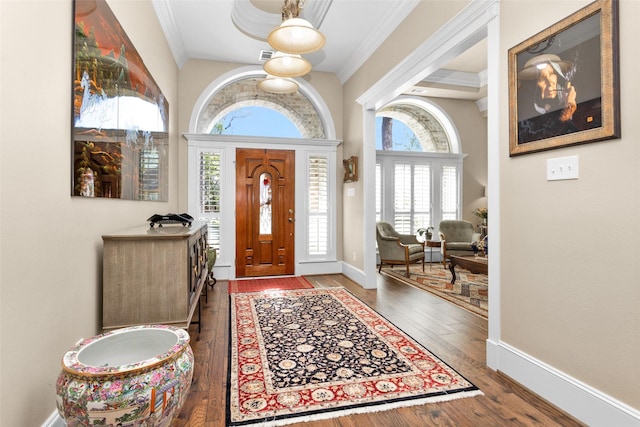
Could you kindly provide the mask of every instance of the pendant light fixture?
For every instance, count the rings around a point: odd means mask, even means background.
[[[282,9],[282,24],[271,32],[268,37],[268,42],[276,51],[270,59],[266,61],[263,67],[268,76],[258,84],[259,88],[267,92],[284,94],[296,92],[300,87],[291,77],[299,77],[309,73],[312,67],[311,63],[299,55],[317,51],[325,45],[325,36],[315,29],[311,23],[299,17],[300,10],[304,7],[305,0],[285,0]]]
[[[311,23],[304,19],[299,17],[300,10],[304,5],[304,1],[298,0],[284,0],[284,4],[282,8],[282,24],[271,32],[268,37],[269,44],[277,51],[293,54],[304,54],[314,52],[322,48],[325,43],[325,37],[322,33],[315,29]]]
[[[271,75],[281,77],[299,77],[308,74],[311,70],[312,66],[310,62],[299,55],[294,55],[277,51],[268,61],[266,61],[263,67],[266,72]]]
[[[267,77],[263,80],[258,83],[258,87],[264,91],[272,93],[281,94],[295,93],[298,90],[299,86],[293,79],[267,75]]]

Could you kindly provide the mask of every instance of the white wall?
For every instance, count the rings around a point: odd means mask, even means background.
[[[81,338],[96,335],[101,325],[101,234],[143,224],[151,214],[172,212],[176,209],[178,196],[176,132],[177,114],[177,69],[149,1],[112,0],[108,2],[170,103],[170,186],[168,203],[76,198],[70,196],[72,43],[73,23],[71,0],[1,0],[0,5],[0,37],[2,61],[0,67],[0,310],[0,426],[40,426],[55,409],[55,385],[64,352]]]

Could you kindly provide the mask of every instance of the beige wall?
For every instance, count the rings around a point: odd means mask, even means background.
[[[168,100],[170,107],[170,187],[168,203],[75,198],[70,196],[72,38],[73,24],[71,0],[22,1],[2,0],[0,4],[0,36],[2,61],[0,71],[0,181],[1,185],[0,248],[0,426],[40,426],[55,409],[55,385],[63,353],[81,338],[96,335],[101,325],[101,237],[103,233],[144,224],[150,214],[170,212],[176,210],[178,195],[176,174],[177,76],[178,72],[150,1],[112,0],[108,2]]]
[[[468,101],[447,99],[429,98],[430,101],[436,104],[448,114],[457,130],[461,143],[461,152],[467,155],[463,161],[464,171],[462,179],[463,196],[461,217],[475,224],[480,224],[481,220],[472,213],[474,209],[481,207],[487,207],[487,199],[484,195],[484,188],[487,182],[487,120],[474,101]]]
[[[501,4],[500,91],[500,125],[501,267],[501,335],[504,342],[593,387],[640,410],[640,388],[637,383],[640,373],[640,286],[635,267],[640,263],[640,252],[636,247],[640,233],[636,224],[640,207],[640,146],[635,135],[638,109],[636,100],[640,90],[637,74],[640,61],[635,53],[640,32],[637,22],[640,11],[640,2],[629,0],[620,1],[620,66],[622,138],[512,158],[508,156],[508,112],[507,53],[508,49],[588,4],[589,0],[553,2],[553,7],[539,7],[540,2],[508,0]],[[570,155],[579,155],[579,180],[546,182],[546,159]]]

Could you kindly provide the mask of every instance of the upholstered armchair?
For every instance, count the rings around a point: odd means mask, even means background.
[[[462,220],[445,220],[440,222],[439,227],[439,235],[441,242],[441,250],[443,258],[443,264],[446,264],[447,259],[452,255],[456,256],[473,255],[474,253],[472,246],[472,242],[478,242],[481,238],[481,234],[475,231],[473,224],[471,222]]]
[[[378,272],[380,272],[383,264],[396,265],[405,265],[407,278],[409,275],[409,266],[411,263],[422,262],[422,269],[424,272],[424,244],[417,241],[416,236],[397,233],[393,226],[386,222],[378,222],[376,225],[376,237],[380,258],[380,264]]]

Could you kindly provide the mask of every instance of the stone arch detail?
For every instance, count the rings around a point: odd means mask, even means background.
[[[282,114],[289,119],[300,132],[302,138],[319,139],[328,139],[335,138],[335,128],[328,108],[313,88],[298,80],[300,90],[292,94],[273,94],[262,91],[257,85],[264,76],[262,68],[245,67],[242,69],[233,71],[213,82],[201,95],[192,114],[190,128],[194,133],[210,133],[213,126],[228,113],[245,106],[259,106],[272,109]]]
[[[389,117],[403,122],[412,130],[418,139],[422,147],[424,152],[447,153],[461,153],[458,133],[451,119],[439,106],[425,99],[418,99],[410,97],[400,97],[377,111],[376,115]]]

